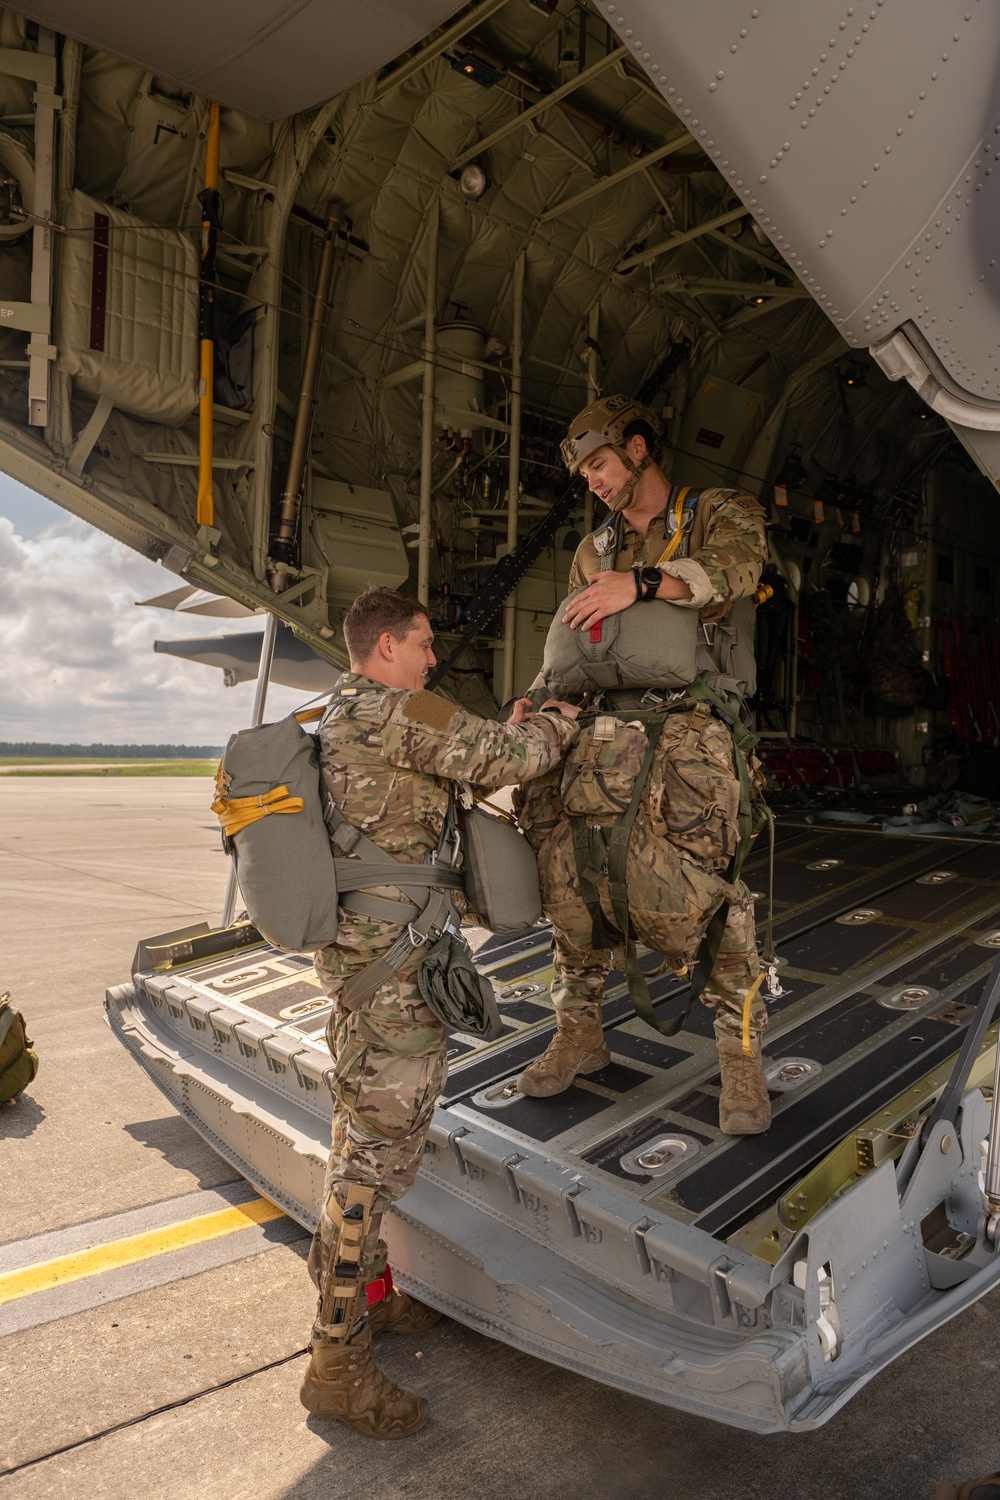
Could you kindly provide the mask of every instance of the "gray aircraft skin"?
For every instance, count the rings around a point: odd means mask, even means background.
[[[756,726],[792,759],[809,735],[831,768],[879,747],[894,751],[902,781],[927,785],[947,738],[958,751],[994,742],[1000,455],[1000,205],[1000,13],[978,0],[712,0],[513,0],[379,5],[143,7],[45,0],[0,11],[0,468],[214,596],[278,619],[334,669],[346,664],[339,622],[357,589],[373,579],[408,588],[431,608],[452,694],[487,714],[533,679],[576,541],[594,522],[593,499],[567,488],[556,446],[569,418],[597,393],[635,392],[662,414],[676,483],[738,486],[769,508],[774,600]],[[554,1101],[524,1100],[511,1082],[553,1027],[546,928],[481,949],[507,1024],[498,1043],[457,1036],[419,1181],[391,1216],[391,1254],[402,1283],[461,1321],[555,1362],[660,1402],[765,1432],[821,1424],[886,1363],[996,1285],[1000,1160],[987,1159],[996,1039],[990,970],[1000,943],[1000,861],[996,846],[966,830],[855,811],[836,823],[810,809],[780,822],[774,903],[781,961],[765,1051],[776,1121],[766,1137],[732,1141],[717,1132],[717,1065],[705,1012],[668,1044],[634,1017],[618,974],[604,1016],[614,1064]],[[143,1067],[216,1150],[303,1225],[313,1223],[330,1134],[326,1004],[308,958],[270,949],[247,921],[154,936],[140,943],[132,980],[108,991],[108,1022]],[[874,604],[902,598],[929,680],[954,690],[901,706],[864,686]],[[650,990],[668,1015],[682,987],[661,975]],[[768,854],[755,851],[749,879],[764,890]]]

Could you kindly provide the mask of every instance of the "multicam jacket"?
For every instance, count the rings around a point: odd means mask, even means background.
[[[692,599],[672,601],[698,610],[705,623],[725,617],[734,601],[753,594],[768,555],[764,510],[754,498],[730,489],[712,488],[693,493],[698,498],[685,503],[683,520],[684,536],[669,561],[662,564],[662,571],[685,581],[691,590]],[[614,571],[625,572],[636,566],[656,566],[675,533],[674,490],[664,513],[652,519],[643,538],[623,520],[623,543],[615,555]],[[589,575],[600,571],[600,554],[595,540],[615,521],[610,515],[605,523],[581,542],[572,561],[569,583],[572,592],[590,583]]]
[[[464,781],[488,791],[535,778],[558,765],[577,734],[576,723],[554,714],[537,715],[523,724],[503,724],[482,718],[427,690],[391,689],[355,673],[345,672],[319,729],[320,761],[326,786],[344,817],[393,857],[419,864],[437,845],[447,808],[450,781]],[[397,887],[378,891],[400,900]]]

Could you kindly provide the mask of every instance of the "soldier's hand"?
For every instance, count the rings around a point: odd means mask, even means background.
[[[523,723],[533,713],[533,700],[529,697],[521,697],[516,700],[509,715],[508,722],[516,724]]]
[[[590,574],[591,584],[570,601],[562,620],[572,628],[588,629],[607,617],[620,612],[636,602],[636,589],[633,574],[630,570],[623,573],[608,571]]]
[[[567,718],[574,719],[580,714],[580,707],[561,700],[553,699],[548,700],[542,705],[541,712],[556,712]]]

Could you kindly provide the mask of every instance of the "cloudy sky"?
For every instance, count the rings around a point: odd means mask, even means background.
[[[183,580],[94,529],[27,488],[0,473],[0,740],[64,743],[159,743],[224,745],[229,735],[249,722],[254,690],[252,681],[226,690],[218,669],[153,653],[153,641],[260,631],[260,620],[221,620],[136,607],[137,602],[179,587]],[[273,686],[268,693],[266,718],[277,718],[299,705],[307,695]]]

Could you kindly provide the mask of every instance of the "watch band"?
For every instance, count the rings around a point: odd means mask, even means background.
[[[646,596],[639,566],[634,566],[632,570],[636,593],[636,600],[641,602]]]

